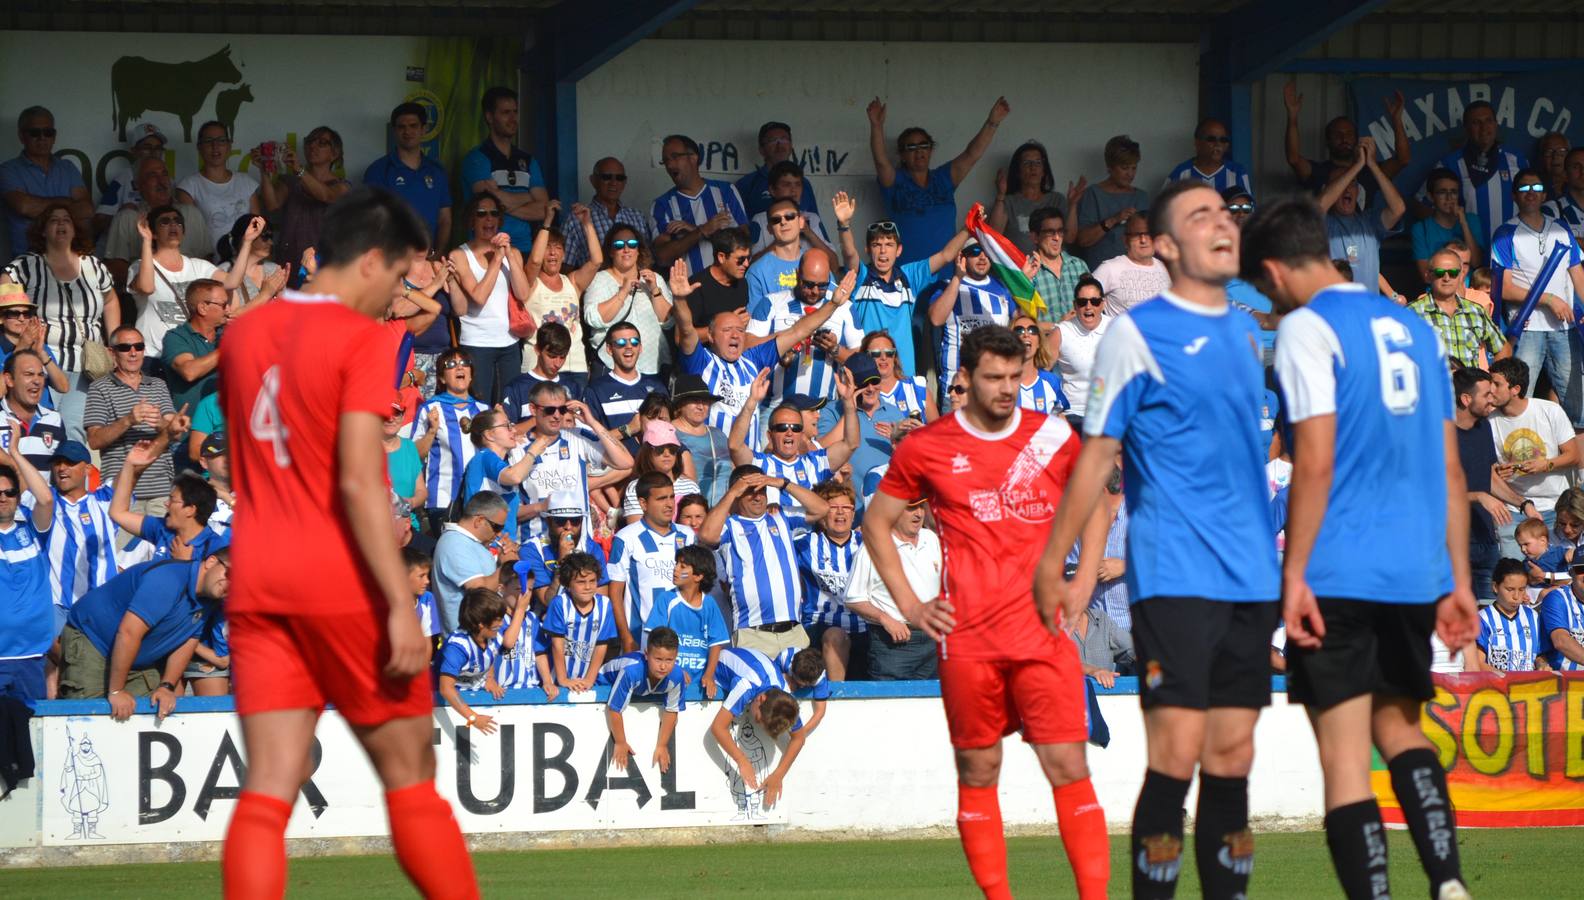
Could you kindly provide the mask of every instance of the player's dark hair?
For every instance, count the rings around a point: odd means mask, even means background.
[[[402,548],[402,557],[405,568],[410,571],[419,568],[432,567],[432,558],[427,554],[409,545]]]
[[[437,357],[436,364],[437,369],[443,367],[444,363],[448,362],[454,359],[463,361],[471,367],[473,362],[471,353],[465,348],[459,346],[450,348],[444,351]]]
[[[1515,356],[1505,358],[1492,361],[1489,371],[1492,376],[1501,375],[1510,388],[1518,392],[1519,396],[1526,396],[1529,384],[1530,371],[1527,363]]]
[[[826,667],[822,653],[819,649],[809,647],[798,651],[792,658],[790,668],[790,675],[800,688],[814,685],[826,672]]]
[[[759,717],[765,731],[773,739],[790,730],[798,718],[799,710],[796,700],[788,693],[778,688],[768,688],[761,696],[759,711]]]
[[[504,421],[505,414],[497,409],[492,408],[481,411],[473,417],[469,429],[469,435],[471,443],[478,448],[484,447],[485,437],[490,429]],[[466,513],[470,515],[475,513]]]
[[[1474,367],[1462,367],[1452,371],[1452,378],[1455,398],[1460,407],[1464,405],[1462,400],[1463,396],[1472,394],[1479,383],[1491,381],[1491,375],[1484,370]]]
[[[1149,232],[1153,238],[1165,234],[1170,234],[1169,219],[1171,209],[1179,197],[1191,191],[1202,189],[1215,190],[1197,179],[1187,179],[1173,182],[1164,188],[1154,199],[1147,218]]]
[[[1330,261],[1334,269],[1345,279],[1351,281],[1353,278],[1353,270],[1351,264],[1344,258],[1333,258]],[[1264,287],[1258,288],[1263,291]]]
[[[1262,262],[1269,259],[1294,268],[1307,263],[1323,263],[1330,258],[1329,239],[1324,217],[1314,200],[1306,196],[1289,196],[1278,198],[1257,208],[1241,228],[1240,276],[1269,294]]]
[[[412,115],[418,118],[420,125],[426,126],[428,122],[427,113],[423,106],[415,102],[408,101],[397,105],[391,112],[389,122],[391,126],[395,126],[399,117],[406,115]]]
[[[646,395],[639,408],[638,415],[645,420],[653,420],[664,414],[671,414],[671,398],[662,391],[653,391]]]
[[[990,325],[975,329],[963,339],[959,358],[961,366],[971,374],[976,368],[986,354],[1022,363],[1024,356],[1024,345],[1008,327],[997,325]]]
[[[763,145],[768,135],[772,132],[778,130],[785,131],[790,139],[792,132],[791,126],[783,122],[772,120],[764,123],[760,128],[757,135],[757,144]]]
[[[1476,100],[1465,106],[1462,121],[1466,126],[1472,113],[1482,109],[1491,111],[1495,116],[1495,108],[1489,101],[1483,100]]]
[[[717,572],[714,554],[702,545],[690,544],[677,551],[675,561],[687,564],[700,579],[700,593],[708,594],[717,582]],[[702,499],[701,495],[690,495],[690,497],[698,497]]]
[[[1523,561],[1510,558],[1501,558],[1493,569],[1491,581],[1493,585],[1499,585],[1508,577],[1515,575],[1522,577],[1527,581],[1527,575]]]
[[[662,471],[649,471],[639,476],[635,481],[635,496],[641,501],[648,500],[653,492],[660,488],[673,486],[673,479]]]
[[[207,525],[209,519],[216,509],[217,501],[217,492],[211,484],[196,473],[188,471],[178,474],[173,482],[173,487],[179,491],[183,502],[195,508],[195,520],[201,525]]]
[[[458,622],[460,629],[471,636],[497,619],[504,619],[508,612],[507,602],[498,592],[484,587],[475,587],[465,591],[459,607]]]
[[[1194,137],[1196,140],[1203,139],[1205,129],[1212,124],[1221,125],[1225,130],[1226,126],[1218,118],[1210,117],[1201,120],[1197,125],[1194,132]]]
[[[486,115],[493,113],[499,102],[503,100],[518,100],[518,95],[516,91],[510,88],[502,86],[493,86],[485,90],[481,100],[481,110]]]
[[[53,121],[54,119],[53,113],[46,107],[39,105],[33,105],[22,110],[19,114],[17,120],[17,129],[22,129],[28,120],[36,117],[43,116],[47,117]]]
[[[675,651],[679,650],[680,643],[677,633],[671,628],[664,626],[660,626],[649,632],[646,639],[646,649],[668,650]]]
[[[185,217],[183,213],[172,204],[163,204],[163,205],[152,207],[145,215],[145,221],[152,231],[156,222],[160,217],[168,213],[172,213],[176,215],[178,221],[185,224]]]
[[[319,238],[315,245],[319,267],[334,267],[349,264],[371,250],[378,250],[387,263],[413,252],[426,249],[429,245],[427,226],[410,205],[398,196],[382,188],[364,185],[349,192],[329,207],[322,220]]]
[[[575,552],[567,555],[559,561],[557,571],[561,584],[566,585],[570,584],[574,578],[586,574],[593,574],[597,578],[600,572],[600,566],[598,561],[593,555],[583,552]]]
[[[205,291],[216,289],[228,295],[221,281],[210,278],[199,278],[187,284],[184,294],[184,301],[189,310],[195,310],[197,297]]]
[[[752,242],[746,227],[737,226],[718,230],[709,239],[712,251],[717,256],[730,256],[739,250],[751,250]]]
[[[566,325],[559,322],[547,322],[538,327],[535,343],[535,348],[537,352],[560,356],[567,355],[570,351],[572,342],[570,332]]]

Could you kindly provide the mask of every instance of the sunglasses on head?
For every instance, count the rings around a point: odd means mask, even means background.
[[[118,352],[126,353],[131,352],[140,352],[144,351],[146,346],[144,342],[121,342],[110,345],[112,349]]]
[[[1011,329],[1016,336],[1036,335],[1040,332],[1038,326],[1016,326]]]
[[[1537,183],[1532,184],[1520,185],[1515,187],[1515,191],[1519,193],[1542,193],[1545,189],[1544,185]]]
[[[775,423],[769,426],[769,430],[773,433],[802,433],[805,426],[801,423],[782,422],[784,423]]]
[[[1103,306],[1104,302],[1104,297],[1079,297],[1074,299],[1074,308],[1081,308],[1087,306]]]
[[[32,138],[54,138],[57,134],[57,130],[51,126],[46,128],[32,128],[26,129],[26,134]]]
[[[887,220],[883,220],[871,224],[867,229],[868,235],[883,234],[894,235],[898,233],[898,227],[893,221]]]
[[[896,349],[882,350],[873,350],[867,351],[872,358],[878,359],[885,358],[894,358],[898,355]]]
[[[449,370],[457,368],[461,368],[472,369],[472,363],[466,360],[454,358],[441,363],[439,367],[443,370]]]
[[[623,183],[627,181],[628,176],[624,173],[597,173],[597,178],[602,181]]]
[[[983,248],[979,246],[965,247],[962,252],[964,256],[972,258],[981,256],[985,252]]]
[[[612,240],[611,245],[614,250],[626,249],[631,249],[635,250],[639,248],[640,244],[639,240],[634,238]]]
[[[610,340],[611,345],[616,348],[637,347],[642,343],[640,337],[622,337],[620,338],[614,338]]]
[[[1440,268],[1433,268],[1429,271],[1433,276],[1438,278],[1447,277],[1454,277],[1461,274],[1461,267],[1457,268],[1446,269]]]
[[[793,222],[798,218],[799,214],[795,212],[789,212],[778,216],[768,217],[769,224],[773,225]]]

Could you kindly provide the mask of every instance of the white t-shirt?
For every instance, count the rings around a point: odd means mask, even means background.
[[[939,539],[932,530],[925,528],[920,531],[916,543],[909,543],[897,537],[894,533],[890,535],[900,557],[904,573],[915,594],[921,601],[928,602],[941,595],[942,555]],[[873,604],[875,609],[900,621],[906,621],[875,568],[866,543],[854,559],[845,599],[847,603],[865,602]]]
[[[161,354],[163,338],[166,333],[188,319],[185,297],[187,286],[194,281],[206,278],[224,280],[225,274],[207,260],[184,256],[182,269],[174,271],[167,269],[155,260],[154,289],[148,296],[134,292],[138,308],[136,326],[142,333],[147,345],[145,355],[156,358]],[[140,270],[141,260],[135,260],[129,266],[127,280],[129,285],[135,282]]]
[[[259,188],[258,182],[248,175],[234,172],[225,184],[217,184],[209,180],[200,172],[195,172],[176,184],[177,189],[188,194],[203,214],[210,235],[217,236],[229,234],[237,219],[249,212],[251,199]]]
[[[606,331],[623,317],[638,328],[641,341],[637,370],[644,374],[657,375],[662,366],[670,364],[670,343],[663,330],[671,326],[671,318],[662,326],[656,315],[654,305],[646,285],[639,281],[639,291],[630,298],[630,304],[625,298],[608,320],[600,314],[599,305],[610,300],[621,286],[621,279],[609,268],[598,272],[591,281],[582,298],[582,312],[590,343],[598,349],[598,356],[608,368],[614,365],[605,342]],[[658,280],[660,293],[668,304],[673,299],[664,278]]]
[[[1092,273],[1105,290],[1105,313],[1109,316],[1116,316],[1166,290],[1170,284],[1170,278],[1163,264],[1153,257],[1148,265],[1138,265],[1124,255],[1110,258],[1099,265]]]
[[[1529,399],[1524,412],[1517,416],[1493,415],[1489,417],[1499,462],[1506,463],[1548,459],[1558,455],[1563,445],[1575,438],[1570,420],[1559,404],[1541,399]],[[1557,498],[1569,486],[1567,470],[1518,476],[1509,479],[1510,486],[1524,497],[1534,502],[1540,512],[1554,509]]]
[[[1069,412],[1076,416],[1084,416],[1091,383],[1091,373],[1099,343],[1106,332],[1111,319],[1108,315],[1103,317],[1092,331],[1086,331],[1076,317],[1059,322],[1056,329],[1060,335],[1060,355],[1057,361],[1057,368],[1064,382],[1064,392],[1069,403]]]

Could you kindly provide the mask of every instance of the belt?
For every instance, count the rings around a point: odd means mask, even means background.
[[[784,633],[798,626],[799,623],[795,621],[784,621],[751,626],[755,630],[772,633]]]

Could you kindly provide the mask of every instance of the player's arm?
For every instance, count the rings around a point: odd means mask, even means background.
[[[577,690],[592,690],[600,669],[604,663],[608,650],[608,644],[602,640],[595,647],[592,653],[588,669],[584,677],[577,682],[580,686]]]
[[[814,712],[811,718],[798,733],[806,738],[813,733],[826,714],[828,701],[815,699],[812,702]]]
[[[735,762],[741,778],[747,788],[755,791],[759,786],[757,775],[753,764],[732,738],[731,725],[735,717],[729,706],[723,705],[718,711],[710,727],[710,733],[725,756]]]
[[[781,756],[775,769],[764,781],[764,808],[773,807],[780,796],[785,777],[800,753],[808,737],[809,728],[806,726],[791,733],[787,748]]]
[[[1285,554],[1283,560],[1283,593],[1289,642],[1308,648],[1318,647],[1324,630],[1316,608],[1312,616],[1298,615],[1314,607],[1314,597],[1306,582],[1306,572],[1326,511],[1334,475],[1336,414],[1332,412],[1292,423],[1293,445],[1293,468],[1289,491]],[[1459,502],[1467,502],[1460,489]]]
[[[739,479],[729,487],[721,499],[708,513],[698,532],[698,541],[712,548],[717,547],[720,543],[727,520],[735,503],[747,489],[766,484],[768,479],[761,475],[749,475]]]
[[[932,273],[940,271],[957,259],[970,236],[967,230],[960,228],[944,246],[929,257],[929,268]]]
[[[407,679],[421,673],[428,659],[427,642],[412,609],[412,594],[408,591],[405,569],[395,540],[389,502],[382,422],[377,413],[349,410],[339,415],[337,441],[338,491],[347,519],[347,526],[359,552],[387,604],[386,627],[390,645],[389,655],[383,667],[386,676],[393,679]]]
[[[614,709],[607,705],[605,716],[607,724],[613,743],[611,754],[611,761],[617,769],[625,772],[632,750],[626,739],[623,712]]]
[[[540,679],[540,683],[549,701],[554,701],[561,691],[560,687],[554,680],[549,659],[549,654],[545,652],[539,652],[534,654],[534,663]]]
[[[155,462],[165,449],[165,430],[159,432],[160,437],[153,441],[140,441],[129,451],[115,480],[109,514],[114,524],[134,535],[140,535],[146,517],[144,514],[132,512],[130,508],[136,483],[143,471]]]
[[[942,326],[950,319],[958,298],[962,281],[966,274],[966,269],[959,255],[953,274],[931,304],[928,311],[929,322],[936,327]]]
[[[613,614],[623,653],[634,652],[638,645],[633,628],[628,619],[628,610],[624,600],[628,587],[626,582],[612,578],[606,586],[611,601]],[[626,566],[625,554],[619,562],[613,561],[609,568],[614,571]],[[627,551],[623,547],[623,555]]]
[[[1048,628],[1059,629],[1058,612],[1063,620],[1070,620],[1081,611],[1093,592],[1109,526],[1106,508],[1098,502],[1112,471],[1120,443],[1118,439],[1101,435],[1088,437],[1083,445],[1062,496],[1047,545],[1036,569],[1034,581],[1035,604]],[[1077,576],[1070,582],[1065,578],[1066,560],[1081,536],[1082,542]]]
[[[525,616],[531,604],[531,598],[525,593],[520,593],[502,639],[502,655],[514,649],[521,635],[521,627]]]
[[[624,474],[619,478],[615,478],[615,470],[630,471],[635,467],[635,460],[617,435],[605,425],[585,402],[573,400],[568,403],[574,407],[581,421],[597,438],[606,463],[613,472],[601,479],[591,479],[590,487],[603,487],[625,478]]]
[[[823,519],[828,511],[828,503],[821,496],[789,479],[784,478],[780,490],[791,495],[803,508],[804,512],[802,517],[806,523],[811,525]]]
[[[550,645],[550,658],[556,683],[560,685],[570,687],[566,663],[566,638],[562,635],[552,635]]]

